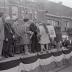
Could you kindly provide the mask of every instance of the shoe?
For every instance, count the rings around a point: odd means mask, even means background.
[[[13,57],[14,55],[13,54],[9,54],[9,57]]]
[[[6,54],[6,55],[3,56],[6,58],[10,57]]]
[[[25,55],[30,55],[30,53],[28,52],[26,52]]]

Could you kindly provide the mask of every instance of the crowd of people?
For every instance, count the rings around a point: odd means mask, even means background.
[[[68,48],[68,46],[72,46],[72,44],[71,40],[70,40],[66,38],[65,38],[60,41],[56,41],[56,38],[50,38],[49,35],[46,25],[42,23],[38,24],[39,23],[35,23],[27,18],[26,18],[22,20],[21,19],[21,24],[19,24],[18,19],[14,20],[6,19],[4,17],[2,13],[0,16],[0,55],[6,57],[12,57],[15,55],[13,54],[20,53],[28,54],[29,55],[31,53],[37,53],[35,52],[39,53],[37,52],[43,53],[44,51],[48,51],[47,52],[52,49],[62,50],[61,49],[63,48],[61,47]]]

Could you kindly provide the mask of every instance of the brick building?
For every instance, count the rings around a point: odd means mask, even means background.
[[[10,15],[11,18],[13,14],[14,15],[15,15],[19,17],[20,18],[22,18],[26,16],[26,13],[28,15],[29,13],[29,18],[32,19],[36,18],[37,16],[37,21],[41,22],[50,23],[55,26],[57,26],[61,27],[61,31],[63,32],[67,31],[68,28],[72,28],[72,17],[71,19],[72,15],[72,8],[67,7],[59,3],[55,3],[50,1],[45,2],[41,1],[33,2],[27,0],[23,0],[20,2],[19,3],[20,0],[18,0],[18,3],[17,0],[14,1],[10,0],[6,0],[5,6],[3,1],[3,5],[1,1],[2,6],[1,4],[0,6],[1,6],[0,12],[5,12],[5,13]],[[15,8],[19,10],[17,10],[13,9],[13,10],[11,9],[15,7]],[[2,7],[6,6],[5,7],[5,8]],[[15,12],[13,11],[15,10]]]

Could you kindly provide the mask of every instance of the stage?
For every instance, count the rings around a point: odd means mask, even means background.
[[[61,51],[57,51],[56,49],[50,52],[51,53],[46,52],[42,53],[38,53],[27,55],[22,54],[16,55],[13,57],[8,58],[4,58],[4,59],[0,61],[0,72],[46,72],[54,70],[57,68],[59,68],[65,66],[69,66],[67,65],[72,64],[72,51],[69,49],[65,49]]]

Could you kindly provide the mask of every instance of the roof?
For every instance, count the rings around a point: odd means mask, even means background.
[[[42,1],[39,2],[39,1],[38,2],[32,2],[27,0],[23,0],[24,2],[22,2],[22,4],[24,7],[28,7],[29,9],[32,9],[32,10],[45,10],[48,11],[48,13],[53,15],[57,15],[57,16],[67,16],[67,17],[72,17],[72,8],[69,8],[70,7],[64,6],[63,4],[60,4],[60,3],[55,3],[51,1],[43,2]],[[0,12],[4,11],[2,9],[0,9]],[[24,3],[25,2],[25,3]]]
[[[50,1],[46,2],[30,2],[26,3],[26,6],[37,10],[37,9],[41,10],[45,10],[48,11],[49,14],[51,14],[59,16],[63,16],[72,17],[72,8],[70,8],[61,4],[52,2]]]

